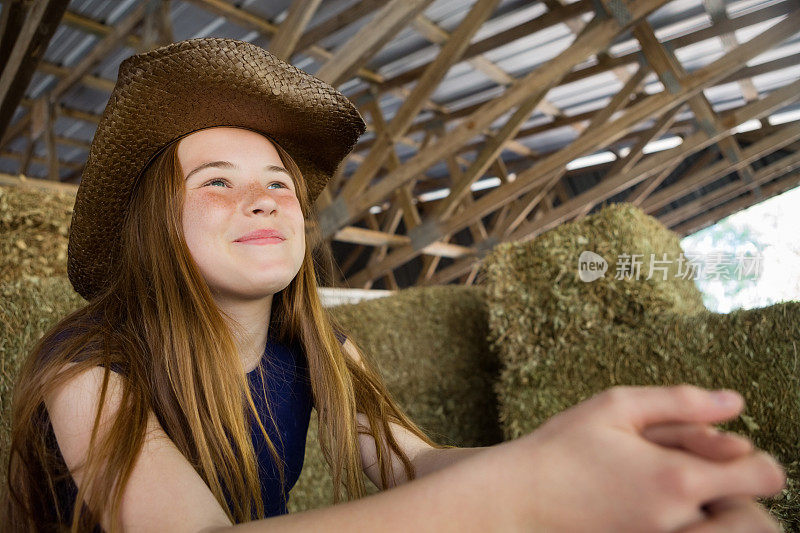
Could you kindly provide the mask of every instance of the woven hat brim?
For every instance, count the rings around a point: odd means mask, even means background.
[[[136,180],[153,156],[173,141],[191,132],[215,126],[237,126],[264,133],[281,145],[294,159],[304,176],[311,202],[317,197],[365,130],[364,121],[350,101],[330,85],[276,58],[260,47],[245,42],[227,39],[206,38],[183,41],[128,58],[120,66],[117,82],[97,128],[77,193],[68,246],[68,275],[76,291],[88,300],[98,293],[109,281],[112,266],[119,256],[119,237],[125,214]]]

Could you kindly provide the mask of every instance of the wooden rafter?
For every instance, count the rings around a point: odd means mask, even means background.
[[[747,208],[762,200],[751,194],[747,194],[739,198],[709,211],[704,210],[704,213],[697,217],[670,228],[680,235],[686,235],[697,231],[731,214]],[[763,196],[767,198],[774,196],[800,185],[800,174],[796,170],[783,178],[769,185],[763,186]]]
[[[729,12],[724,0],[701,0],[689,10],[708,19],[671,38],[647,23],[647,14],[671,0],[543,0],[535,18],[515,17],[513,10],[530,12],[528,7],[491,0],[476,0],[460,8],[458,23],[446,22],[457,10],[438,20],[428,8],[433,0],[353,0],[332,6],[319,0],[293,0],[278,17],[264,16],[231,0],[185,0],[193,9],[200,8],[264,38],[273,54],[286,60],[312,58],[322,67],[311,73],[344,90],[367,121],[367,132],[317,200],[318,221],[309,223],[309,239],[323,248],[316,254],[328,264],[337,251],[340,265],[332,265],[331,278],[337,286],[400,288],[400,284],[474,283],[482,256],[500,241],[529,239],[561,223],[583,217],[605,202],[626,199],[680,233],[692,230],[798,182],[800,120],[772,126],[772,114],[800,100],[800,80],[772,89],[772,79],[791,79],[791,75],[760,77],[799,65],[800,53],[777,55],[754,65],[752,59],[796,35],[800,17],[797,0],[779,0],[737,13]],[[89,152],[86,141],[54,133],[55,118],[97,123],[100,117],[83,106],[60,101],[69,88],[81,85],[108,93],[115,83],[91,72],[100,60],[122,45],[139,52],[172,41],[171,0],[138,0],[127,17],[113,26],[65,9],[61,24],[101,39],[73,68],[39,58],[24,67],[55,78],[55,87],[35,98],[3,98],[0,113],[24,111],[0,138],[0,154],[25,175],[29,168],[56,181],[77,180],[84,163],[59,160],[58,153]],[[570,45],[534,69],[510,70],[503,54],[537,31]],[[0,12],[0,51],[22,34],[22,1],[10,0]],[[712,48],[707,39],[717,39],[726,55],[700,68],[692,67],[692,44]],[[399,72],[383,68],[375,57],[398,59],[398,50],[428,57]],[[490,83],[452,90],[452,80],[469,68]],[[684,140],[678,147],[650,153],[651,142],[670,136]],[[567,164],[600,151],[614,155],[581,169]],[[774,26],[749,41],[739,42],[746,30],[768,22]],[[735,82],[741,101],[724,101],[715,95],[731,91],[728,84]],[[599,88],[600,79],[619,79],[612,91],[589,93]],[[756,132],[738,131],[749,120],[761,121]],[[0,55],[0,69],[19,60],[7,53]],[[23,135],[27,142],[11,150],[2,148]],[[662,92],[653,92],[653,74],[661,81]],[[584,100],[574,98],[576,92],[591,86]],[[497,20],[503,29],[483,32]],[[39,9],[56,1],[31,2]],[[435,192],[440,199],[429,201],[423,195]]]
[[[453,64],[459,60],[471,38],[489,16],[497,4],[498,0],[479,0],[443,47],[437,57],[425,71],[418,81],[407,100],[405,100],[393,119],[380,133],[365,160],[347,182],[340,194],[341,197],[353,197],[359,195],[374,176],[392,149],[396,138],[404,134],[427,100]]]
[[[44,0],[33,3],[30,7],[20,0],[6,2],[3,6],[0,21],[0,138],[3,138],[15,110],[23,98],[25,89],[29,83],[67,7],[68,0]]]
[[[321,3],[321,0],[297,0],[290,5],[287,16],[281,24],[277,31],[273,36],[269,46],[270,53],[288,62],[296,49],[303,32],[310,21],[314,13]]]
[[[364,27],[358,32],[330,58],[315,75],[335,87],[350,77],[386,43],[393,37],[411,20],[426,7],[433,0],[390,0],[376,15],[376,23]]]
[[[444,221],[436,221],[429,225],[428,239],[417,239],[417,248],[435,240],[438,235],[449,233],[503,206],[520,194],[539,186],[549,186],[552,180],[552,173],[557,171],[572,159],[619,137],[632,126],[658,112],[663,112],[683,103],[706,87],[729,75],[736,70],[739,64],[779,43],[794,33],[800,20],[800,13],[794,13],[765,33],[738,47],[735,54],[725,56],[684,78],[683,88],[675,94],[665,92],[656,94],[629,108],[623,116],[610,123],[604,131],[606,139],[599,139],[595,136],[582,136],[565,149],[545,159],[526,173],[521,174],[514,182],[503,186],[484,196],[473,205],[473,209],[465,216],[456,216]],[[574,199],[554,210],[540,221],[526,224],[509,237],[516,240],[537,234],[538,230],[564,221],[564,213],[571,207],[579,209],[570,216],[579,215],[588,198],[575,205]],[[417,255],[414,247],[408,246],[392,252],[382,263],[355,275],[351,279],[355,284],[380,274],[385,268],[395,268]],[[635,177],[639,180],[626,180],[627,176],[622,176],[616,180],[604,180],[600,185],[605,187],[605,198],[653,175],[652,171]],[[603,199],[600,194],[586,194],[596,202]],[[666,158],[666,163],[656,170],[663,171],[673,158]],[[744,120],[724,130],[726,135]],[[791,100],[792,96],[787,96],[781,103]],[[707,140],[707,131],[699,135]],[[709,146],[701,142],[693,146]],[[623,181],[625,187],[620,187],[618,181]],[[592,193],[601,192],[597,186]],[[721,134],[711,138],[722,138]]]
[[[44,95],[39,97],[37,101],[49,101],[55,103],[70,88],[82,79],[86,72],[118,45],[120,41],[132,31],[142,20],[148,5],[144,3],[139,5],[92,49],[70,72],[67,76],[59,80],[55,87],[50,90]],[[28,113],[15,123],[5,132],[0,141],[0,147],[5,146],[8,142],[21,134],[30,125],[31,113]]]
[[[562,78],[567,71],[585,58],[592,50],[605,47],[625,28],[612,18],[595,17],[573,44],[559,56],[518,81],[504,92],[503,96],[483,106],[444,138],[420,153],[359,196],[348,198],[340,195],[335,202],[320,212],[320,222],[323,236],[330,237],[336,229],[358,218],[372,206],[386,198],[392,190],[406,183],[426,168],[453,153],[462,145],[467,142],[478,132],[482,131],[503,114],[530,97],[531,87],[549,86]],[[632,7],[631,20],[636,21],[663,3],[663,0],[651,0],[637,3]]]

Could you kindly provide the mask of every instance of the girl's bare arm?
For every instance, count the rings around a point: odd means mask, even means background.
[[[122,497],[121,516],[124,531],[159,532],[201,532],[222,531],[232,528],[238,531],[306,530],[324,525],[326,531],[351,531],[356,528],[379,524],[382,531],[435,528],[439,530],[453,525],[456,509],[464,506],[473,507],[473,520],[480,520],[477,506],[470,500],[481,496],[466,492],[454,499],[453,486],[464,486],[468,472],[453,470],[414,486],[358,501],[311,512],[288,515],[240,525],[234,527],[206,484],[163,431],[155,416],[150,416],[146,440]],[[69,381],[45,401],[60,449],[78,487],[85,481],[77,466],[85,459],[102,384],[104,369],[96,368],[84,372]],[[112,371],[99,431],[101,436],[115,415],[121,398],[121,378]],[[102,517],[102,527],[110,532],[110,516]],[[410,515],[401,509],[416,509]]]
[[[710,422],[729,418],[742,407],[716,405],[706,391],[691,387],[614,389],[558,415],[530,435],[492,447],[415,481],[355,502],[233,526],[205,484],[152,417],[146,442],[123,494],[121,518],[125,531],[159,531],[196,532],[302,530],[350,531],[360,529],[388,531],[495,530],[506,531],[527,530],[674,531],[708,522],[700,508],[704,503],[728,496],[747,498],[770,495],[781,489],[786,480],[779,466],[765,454],[754,453],[725,463],[713,462],[655,445],[640,435],[643,428],[658,422]],[[76,467],[85,458],[104,371],[92,368],[68,381],[46,401],[58,443],[79,487],[84,481]],[[112,372],[104,425],[115,416],[121,389],[118,376]],[[746,515],[762,528],[770,523],[755,511]],[[577,499],[583,503],[581,515],[575,515],[573,503]],[[102,517],[102,526],[110,530],[109,516]]]

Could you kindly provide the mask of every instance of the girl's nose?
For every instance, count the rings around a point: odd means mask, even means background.
[[[261,183],[257,183],[249,185],[246,193],[245,204],[247,212],[257,214],[262,213],[271,214],[277,210],[277,203],[271,190]]]

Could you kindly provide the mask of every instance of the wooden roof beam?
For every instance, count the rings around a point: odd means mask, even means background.
[[[673,163],[663,170],[642,182],[637,185],[629,194],[625,201],[640,206],[643,201],[683,162],[683,158],[676,158]],[[684,173],[685,177],[693,175],[709,165],[717,156],[717,151],[714,149],[709,149],[692,164]]]
[[[297,44],[297,51],[301,52],[330,35],[346,27],[352,23],[372,13],[385,4],[385,0],[363,0],[316,25],[302,35]]]
[[[567,5],[561,13],[549,11],[540,17],[490,37],[471,46],[465,52],[464,59],[483,53],[584,13],[592,11],[591,3],[582,1]],[[678,37],[664,41],[664,45],[674,49],[679,49],[717,36],[718,32],[731,32],[761,23],[796,11],[794,0],[786,0],[762,9],[728,20],[720,26],[712,26]],[[639,50],[567,74],[561,83],[569,83],[614,70],[618,68],[637,64],[640,60]],[[405,72],[378,85],[383,90],[398,87],[414,81],[426,65],[422,65],[410,71]],[[463,109],[448,111],[448,117],[455,119],[468,115],[488,102],[482,102]],[[411,128],[411,133],[425,126],[423,121]],[[365,92],[354,94],[354,98]]]
[[[507,240],[527,240],[577,215],[588,202],[597,203],[622,191],[665,169],[678,158],[683,158],[712,144],[717,138],[707,138],[705,133],[699,132],[678,147],[660,153],[639,164],[630,174],[602,181],[593,188],[578,195],[555,208],[536,221],[524,223]],[[730,130],[748,120],[760,117],[800,97],[800,82],[794,82],[774,92],[761,100],[744,106],[724,119],[723,126]],[[359,273],[351,278],[357,283],[360,279],[379,275],[386,268],[395,268],[417,255],[412,247],[407,246],[395,250],[380,264]],[[778,34],[765,34],[750,41],[751,46],[745,50],[748,54],[756,55],[773,44],[784,39],[787,31],[791,34],[797,22],[788,18],[784,26],[774,28]],[[502,209],[508,202],[492,202],[488,206],[480,205],[493,194],[489,193],[476,202],[471,216],[448,220],[440,225],[440,231],[452,231],[451,228],[468,223],[476,216],[483,217],[494,205]],[[734,68],[726,58],[721,58],[696,74],[695,83],[705,80],[713,80],[715,76],[723,75],[728,68]],[[487,250],[497,243],[490,241],[475,244],[476,250]],[[771,137],[763,144],[779,149],[781,144]],[[477,257],[463,257],[456,262],[473,264]],[[663,100],[662,93],[649,98]],[[682,101],[688,98],[684,93]],[[718,135],[726,134],[727,129]],[[661,107],[668,104],[661,102]]]
[[[293,0],[288,9],[288,14],[278,28],[277,32],[272,37],[269,44],[269,51],[278,58],[283,60],[289,62],[298,45],[301,36],[320,4],[322,0]]]
[[[362,28],[333,54],[331,58],[327,60],[315,75],[335,87],[362,70],[364,64],[413,19],[416,15],[422,11],[430,4],[432,0],[391,0],[376,14],[374,23]]]
[[[651,27],[647,22],[643,21],[634,28],[633,33],[640,42],[645,56],[658,75],[666,89],[671,92],[679,92],[681,85],[681,80],[686,77],[686,72],[675,56],[663,47],[657,40]],[[700,92],[689,98],[687,102],[692,111],[699,126],[710,135],[720,129],[717,117],[704,93]],[[719,144],[721,153],[732,164],[736,164],[741,158],[741,151],[737,142],[729,135],[720,139]],[[747,166],[739,167],[740,176],[747,181],[752,181],[752,169]],[[755,193],[759,194],[758,187]]]
[[[32,4],[18,0],[5,3],[2,10],[0,42],[0,130],[0,138],[4,137],[16,109],[23,98],[27,87],[68,5],[68,0],[41,0]]]
[[[623,109],[632,101],[650,70],[645,65],[640,63],[637,66],[636,72],[630,76],[619,91],[613,96],[608,104],[593,113],[586,129],[594,129],[604,124],[617,112]]]
[[[278,31],[278,25],[232,4],[224,0],[184,0],[196,5],[243,27],[251,29],[270,37]],[[305,49],[298,47],[298,52],[305,52],[319,60],[325,62],[329,61],[333,58],[334,53],[314,44]],[[367,81],[380,83],[384,79],[378,73],[368,69],[361,68],[355,73]],[[302,36],[299,42],[303,42]]]
[[[720,85],[794,66],[800,63],[800,54],[793,55],[774,60],[750,67],[745,67],[716,83]],[[522,139],[557,127],[568,126],[578,123],[589,121],[596,115],[598,111],[590,111],[567,117],[558,118],[548,123],[520,130],[517,139]],[[457,111],[451,112],[444,116],[448,120],[460,120],[474,112],[488,102],[483,102]],[[441,118],[428,121],[421,121],[411,126],[408,131],[412,133],[430,127],[430,122]],[[474,142],[463,146],[461,153],[479,149],[483,142]],[[373,139],[358,142],[354,150],[359,151],[367,149],[372,145]],[[630,106],[647,97],[634,96],[629,104]]]
[[[578,35],[582,30],[584,26],[582,19],[576,17],[565,21],[564,23],[574,35]],[[563,0],[544,0],[545,4],[550,11],[558,12],[564,10],[567,3]],[[614,74],[625,86],[629,80],[631,76],[625,67],[619,67],[613,70]],[[565,115],[557,106],[551,104],[552,111],[548,113],[556,118]],[[577,123],[571,126],[578,134],[582,133],[584,129],[591,126],[591,124],[585,125]],[[599,63],[604,50],[598,50],[595,55]],[[546,99],[544,102],[549,103]]]
[[[381,226],[379,226],[376,216],[371,213],[366,218],[367,222],[371,229],[381,229],[384,233],[395,234],[403,215],[402,209],[395,203],[388,211],[385,215]],[[367,265],[381,261],[389,251],[388,244],[372,249],[367,261]],[[398,285],[391,271],[383,277],[387,286],[393,287]],[[372,286],[372,279],[362,287],[369,290]]]
[[[431,95],[452,66],[459,61],[470,40],[475,33],[489,17],[497,5],[498,0],[478,0],[442,48],[436,58],[425,71],[412,91],[408,99],[404,101],[400,108],[387,126],[384,134],[378,136],[365,160],[345,183],[339,197],[353,197],[360,194],[376,174],[388,155],[398,137],[404,134]]]
[[[644,155],[644,149],[651,141],[659,139],[669,128],[674,121],[680,107],[674,107],[656,120],[654,125],[640,135],[636,143],[625,157],[618,159],[608,170],[604,179],[628,173]],[[575,218],[581,218],[590,212],[595,204],[587,202],[586,206],[577,214]],[[670,172],[679,162],[669,168]],[[665,169],[661,175],[664,175]],[[657,175],[654,179],[658,179]]]
[[[362,244],[375,247],[382,246],[387,246],[394,247],[408,245],[410,242],[410,238],[403,235],[391,234],[359,227],[349,226],[338,231],[335,237],[335,240],[357,244]],[[474,254],[473,248],[458,245],[437,242],[425,247],[422,251],[427,254],[453,258]]]
[[[519,174],[514,182],[494,190],[476,202],[476,206],[480,205],[480,216],[497,209],[517,196],[551,179],[551,173],[562,168],[573,159],[616,140],[641,121],[657,113],[661,113],[685,102],[692,96],[737,68],[739,64],[760,53],[793,34],[800,20],[800,12],[796,12],[767,32],[740,46],[736,55],[727,55],[686,77],[683,89],[677,95],[664,92],[653,95],[630,108],[620,117],[604,128],[604,139],[597,136],[584,135],[565,148],[546,158],[528,171]],[[785,87],[776,92],[775,97],[754,103],[739,109],[759,109],[776,100],[786,101],[797,96],[786,93],[792,89]],[[666,151],[659,154],[669,161],[670,155]],[[698,148],[708,146],[708,142],[693,145]],[[463,221],[448,221],[447,226]],[[728,129],[732,130],[742,122],[738,122]]]
[[[552,187],[562,183],[562,179],[567,171],[566,163],[563,167],[555,169],[544,181],[544,185],[536,188],[523,196],[520,200],[514,202],[502,226],[493,227],[493,237],[498,240],[502,240],[512,232],[519,224],[523,223],[531,212],[546,198]],[[618,160],[608,171],[607,176],[613,176],[628,171],[639,159],[643,153],[644,146],[654,138],[659,136],[671,126],[678,108],[669,110],[650,128],[638,136],[638,140],[627,156]],[[612,116],[614,112],[622,108],[636,89],[636,84],[627,84],[624,88],[627,92],[623,94],[617,94],[609,107],[615,110],[610,113],[606,110],[598,111],[600,117],[591,121],[590,126],[583,133],[583,137],[595,137],[600,134],[599,129],[605,125],[602,119]],[[587,203],[582,212],[577,215],[578,218],[589,212],[595,204]]]
[[[431,276],[424,284],[427,285],[436,285],[445,284],[461,276],[470,272],[474,267],[477,262],[477,259],[465,260],[454,262],[454,263],[442,269]]]
[[[336,229],[356,219],[371,206],[381,201],[400,185],[407,182],[436,162],[454,153],[464,144],[506,112],[519,105],[530,96],[530,86],[549,86],[556,80],[561,79],[566,72],[596,49],[607,46],[623,28],[615,19],[595,17],[571,46],[558,56],[518,81],[506,91],[503,96],[487,104],[438,142],[424,150],[358,197],[345,198],[341,196],[332,204],[320,213],[320,224],[324,235],[329,235]],[[647,0],[627,6],[632,10],[630,21],[634,22],[662,4],[664,0]]]
[[[595,8],[590,0],[580,0],[577,2],[569,5],[559,12],[548,11],[541,16],[469,45],[462,55],[462,60],[468,60],[514,41],[586,13],[592,12]],[[380,89],[384,91],[402,86],[417,80],[431,63],[429,62],[402,73],[379,84]],[[363,91],[354,95],[355,99],[367,91]]]
[[[735,136],[742,139],[747,139],[747,142],[754,142],[768,135],[777,131],[777,127],[772,127],[763,128],[754,132],[736,133]],[[541,161],[542,157],[536,159],[527,161],[519,160],[510,164],[509,169],[516,173],[520,173],[530,168],[535,164]],[[643,135],[647,135],[647,129],[637,133],[633,132],[615,142],[615,144],[631,142],[639,142]],[[682,121],[674,124],[668,131],[681,136],[687,134],[683,131],[689,125],[689,121]],[[441,188],[441,184],[438,179],[427,182],[417,182],[422,185],[421,192],[431,188]],[[618,163],[602,163],[592,167],[597,171],[608,170]],[[566,175],[578,175],[587,171],[588,168],[569,170]],[[741,109],[741,106],[724,112],[723,117],[731,116],[732,113]],[[653,178],[648,178],[647,184],[658,184],[667,176],[663,176],[656,182],[649,181]],[[572,195],[566,194],[562,194],[563,199],[567,199]],[[631,196],[627,201],[633,202],[634,198]],[[563,185],[563,179],[556,186]],[[680,160],[675,163],[679,164]]]
[[[25,155],[20,152],[4,151],[0,152],[0,157],[20,161]],[[74,170],[78,170],[84,167],[82,163],[59,161],[58,163],[59,167]],[[47,157],[44,158],[32,155],[30,161],[41,165],[47,167],[50,163]],[[32,180],[39,180],[32,183],[37,183],[40,181],[50,181],[50,178],[32,178],[23,172],[22,174]]]
[[[714,25],[722,27],[729,20],[725,6],[724,0],[703,0],[703,3]],[[749,77],[738,81],[739,87],[746,102],[758,100],[759,94],[753,82]],[[736,48],[739,44],[736,34],[732,31],[723,31],[719,36],[725,51],[728,52]]]
[[[671,202],[677,200],[699,188],[708,185],[743,166],[758,160],[771,153],[784,147],[800,138],[800,123],[793,123],[782,128],[776,133],[764,138],[743,151],[741,160],[732,165],[724,160],[718,162],[698,173],[691,176],[686,180],[681,180],[651,195],[641,206],[646,213],[654,213]]]
[[[420,221],[420,216],[411,194],[414,182],[400,188],[395,193],[394,200],[400,208],[402,212],[402,217],[407,228],[416,226]],[[366,105],[376,129],[377,134],[382,137],[389,137],[388,128],[378,102],[373,99]],[[385,163],[387,169],[391,171],[400,166],[400,161],[395,149],[394,142],[386,147],[388,154],[388,158]]]
[[[716,38],[722,33],[735,31],[786,15],[790,15],[798,10],[794,0],[786,0],[729,20],[725,23],[718,25],[712,24],[705,28],[691,33],[670,39],[666,39],[661,43],[674,51],[709,39]],[[572,72],[564,77],[564,83],[569,83],[607,72],[612,68],[637,62],[641,56],[639,50],[613,58],[605,64],[596,64],[577,71]]]
[[[152,0],[148,2],[147,8],[142,25],[141,34],[142,34],[140,52],[145,52],[161,46],[174,42],[174,37],[170,15],[170,0]]]
[[[39,101],[49,101],[56,104],[61,96],[70,88],[81,80],[87,71],[103,58],[125,38],[141,21],[145,13],[147,3],[142,3],[135,7],[127,17],[114,27],[113,31],[96,44],[92,50],[75,66],[67,76],[59,80],[54,88],[35,100]],[[4,146],[13,139],[24,132],[30,123],[31,112],[23,116],[6,131],[0,142],[0,147]]]
[[[780,176],[800,169],[800,152],[784,157],[760,169],[754,175],[752,184],[741,180],[732,182],[719,187],[703,195],[697,199],[686,203],[659,216],[659,220],[667,226],[672,226],[691,218],[718,205],[722,204],[744,193],[753,191],[756,186],[767,183]]]
[[[84,86],[110,93],[115,85],[114,81],[87,73],[78,82]],[[71,69],[66,67],[60,66],[47,61],[41,61],[36,71],[46,74],[53,75],[59,78],[64,78],[69,74]]]
[[[749,207],[764,200],[757,198],[754,194],[748,194],[710,211],[708,211],[698,217],[682,223],[670,229],[683,236],[693,233],[713,224],[726,217]],[[800,174],[795,170],[783,178],[778,181],[762,187],[763,193],[763,199],[767,199],[782,193],[799,185],[800,183]]]
[[[629,24],[633,24],[661,5],[658,1],[626,5],[631,11],[625,26],[620,26],[616,19],[595,17],[570,48],[532,73],[521,79],[500,98],[473,115],[460,127],[449,133],[448,137],[432,146],[428,153],[422,152],[396,172],[391,174],[367,192],[352,212],[360,212],[363,205],[371,205],[385,197],[383,189],[409,180],[399,170],[413,169],[417,166],[425,168],[434,162],[455,152],[457,148],[484,126],[484,120],[487,125],[511,108],[521,103],[528,95],[526,84],[534,83],[545,86],[562,77],[571,68],[594,50],[606,47],[619,32]],[[475,202],[470,212],[477,211],[479,215],[458,226],[448,222],[433,221],[418,228],[423,228],[416,236],[414,246],[403,247],[392,253],[379,265],[361,272],[352,278],[356,285],[362,279],[371,279],[383,273],[384,269],[391,269],[404,263],[416,255],[418,250],[428,242],[433,242],[442,235],[449,234],[475,221],[485,215],[477,206],[493,195],[494,191]],[[518,176],[515,181],[498,189],[512,187],[521,180]],[[453,218],[462,221],[466,216],[462,214]]]
[[[541,87],[519,105],[514,113],[496,134],[488,138],[474,160],[470,165],[466,172],[459,175],[452,185],[450,193],[429,217],[437,219],[450,216],[458,203],[462,201],[464,197],[470,195],[471,187],[501,155],[506,143],[515,136],[521,127],[527,120],[548,92],[549,87]]]
[[[399,288],[393,272],[388,272],[384,277],[384,282],[387,288],[395,290]],[[378,231],[380,230],[380,226],[375,215],[373,213],[369,213],[365,218],[367,222],[368,228]],[[388,245],[384,245],[377,248],[373,247],[373,252],[381,250],[388,250]],[[362,288],[367,289],[372,288],[372,281],[371,281]]]
[[[673,154],[662,152],[659,157],[643,162],[640,169],[635,168],[629,175],[624,175],[612,180],[606,180],[554,210],[539,221],[523,224],[511,235],[510,240],[528,240],[574,216],[587,201],[598,203],[624,190],[663,169],[678,157],[682,158],[713,143],[713,140],[703,142],[704,133],[698,133],[697,144],[690,138],[685,142],[686,148]],[[793,126],[780,134],[766,139],[762,146],[750,147],[745,151],[746,162],[750,162],[800,138],[800,126]],[[708,169],[701,175],[695,176],[690,184],[683,184],[690,189],[700,187],[705,179],[709,179],[716,168]],[[655,203],[654,198],[663,192],[659,191],[651,196],[641,207],[645,212],[652,213],[653,209],[647,206],[648,202]],[[722,166],[715,180],[729,172],[729,162],[722,161]]]
[[[479,262],[480,258],[476,256],[472,257],[467,256],[460,259],[438,273],[427,282],[431,284],[442,283],[446,283],[468,271],[472,268]],[[790,183],[785,183],[780,186],[781,191],[785,190],[793,185],[791,183],[797,184],[800,179],[797,178]],[[699,221],[694,225],[709,224],[705,216],[704,219]],[[765,194],[769,195],[773,195],[773,189],[769,187],[765,190]],[[686,234],[687,230],[679,228],[672,228],[680,233]],[[722,217],[718,213],[710,218],[715,221]],[[731,211],[734,212],[742,208],[741,206]],[[552,227],[552,223],[547,226]]]
[[[94,20],[69,10],[64,13],[62,21],[63,24],[79,30],[96,36],[100,38],[104,38],[114,31],[114,27]],[[139,51],[142,47],[142,39],[137,35],[132,33],[125,36],[122,41],[126,47]]]
[[[515,79],[484,56],[479,54],[467,60],[475,69],[483,73],[498,84],[505,87],[513,84]],[[416,30],[433,43],[443,44],[451,35],[423,15],[419,15],[413,23]],[[529,148],[514,140],[514,135],[509,136],[501,133],[486,132],[488,137],[493,140],[499,137],[505,139],[504,148],[525,156],[533,156],[533,151]],[[561,111],[546,99],[546,94],[542,93],[537,106],[539,110],[556,118],[564,115]],[[461,199],[461,191],[453,195],[454,190],[451,186],[451,196],[453,205]],[[581,28],[585,25],[579,20],[568,19],[567,22],[574,21],[574,28]],[[452,205],[444,204],[437,208],[444,210],[452,209]],[[501,153],[498,153],[494,161],[502,164]],[[424,268],[421,276],[426,273]],[[474,181],[468,180],[470,185]],[[576,129],[581,130],[576,124]],[[469,170],[466,174],[472,174]],[[458,176],[463,175],[459,171]],[[519,109],[515,115],[519,113]]]

